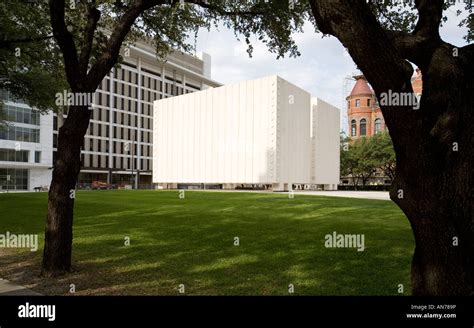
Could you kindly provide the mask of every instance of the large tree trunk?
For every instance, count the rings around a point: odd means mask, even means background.
[[[88,125],[90,116],[90,112],[87,107],[71,107],[64,125],[59,129],[57,158],[54,164],[53,175],[48,197],[48,212],[45,233],[45,244],[42,267],[42,276],[57,276],[65,273],[71,271],[71,262],[73,231],[73,216],[75,192],[77,180],[80,170],[81,163],[80,161],[81,147]]]
[[[347,47],[351,56],[370,82],[379,100],[382,94],[414,94],[411,85],[412,68],[407,59],[419,66],[423,74],[423,89],[420,108],[411,105],[387,104],[381,108],[393,142],[397,162],[396,173],[390,192],[391,198],[405,213],[412,227],[416,245],[412,262],[412,290],[414,295],[472,295],[474,290],[474,132],[472,126],[474,119],[474,65],[474,45],[457,48],[442,41],[439,35],[439,26],[442,16],[443,0],[415,0],[419,18],[414,32],[390,31],[383,28],[365,2],[352,2],[345,0],[322,1],[310,0],[312,10],[318,26],[323,33],[334,35]]]
[[[433,170],[422,171],[400,164],[405,168],[399,170],[391,191],[391,198],[397,203],[407,216],[412,228],[416,245],[412,262],[411,278],[412,282],[412,291],[414,295],[468,295],[473,293],[474,261],[474,241],[472,184],[472,174],[474,170],[472,163],[464,162],[464,169],[460,170],[449,168],[440,174],[439,169],[435,168],[437,162],[432,162]],[[424,157],[420,156],[418,160],[425,161]]]
[[[474,103],[474,75],[471,68],[462,65],[453,67],[440,56],[434,58],[430,64],[426,66],[423,78],[423,96],[420,111],[425,112],[420,127],[423,137],[417,141],[417,151],[406,153],[400,149],[397,154],[396,176],[391,193],[391,197],[407,215],[412,227],[416,244],[412,265],[412,286],[414,295],[471,295],[474,291],[474,130],[471,126],[474,119],[472,107]],[[399,191],[403,192],[402,198]]]
[[[469,222],[462,214],[456,218],[455,209],[452,214],[446,213],[435,213],[429,218],[416,213],[411,213],[409,217],[415,237],[416,247],[412,262],[411,278],[412,284],[412,294],[417,295],[467,295],[472,294],[473,253],[472,238],[468,232],[471,228],[464,226]],[[411,211],[417,208],[413,205]],[[437,206],[433,202],[431,206]],[[458,225],[455,221],[459,221]]]
[[[72,234],[74,201],[74,193],[80,168],[80,157],[81,147],[90,119],[90,112],[87,107],[70,106],[66,122],[59,130],[58,148],[48,200],[48,213],[45,234],[45,244],[42,268],[42,274],[46,276],[55,276],[70,271],[71,267]],[[134,1],[123,15],[118,18],[118,22],[108,38],[106,48],[93,64],[90,63],[94,40],[94,36],[101,13],[94,5],[88,6],[87,23],[84,27],[79,56],[74,37],[65,22],[65,0],[49,0],[50,17],[54,35],[63,55],[66,77],[72,91],[94,93],[102,80],[117,62],[122,44],[131,27],[139,15],[146,10],[158,4],[154,1]]]

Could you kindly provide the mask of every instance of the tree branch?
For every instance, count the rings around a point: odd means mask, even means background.
[[[227,11],[217,6],[207,3],[207,1],[199,0],[186,0],[185,2],[198,5],[200,7],[214,11],[220,15],[223,16],[255,16],[268,14],[268,11],[262,10],[237,11]],[[179,1],[175,0],[174,3],[179,3]]]
[[[85,28],[85,36],[83,42],[84,42],[81,51],[79,59],[79,69],[82,75],[86,76],[92,48],[94,35],[97,25],[101,15],[100,11],[96,8],[90,5],[88,9],[88,17],[87,24]]]
[[[407,37],[407,35],[388,33],[380,24],[365,1],[359,1],[355,5],[355,1],[339,0],[326,1],[322,0],[311,0],[310,4],[319,29],[324,33],[337,37],[348,50],[352,58],[368,79],[378,97],[382,94],[390,91],[396,93],[413,93],[411,85],[412,67],[405,59],[398,47],[408,54],[409,46],[416,40]],[[398,149],[412,143],[408,139],[419,133],[419,112],[413,110],[408,106],[404,107],[396,106],[382,106],[382,111],[387,125],[392,135],[399,135],[394,146]],[[407,135],[406,130],[411,131]],[[411,54],[412,59],[415,54]]]
[[[179,0],[168,1],[166,0],[137,0],[128,7],[120,19],[108,40],[106,50],[90,70],[87,79],[87,88],[91,90],[95,89],[104,77],[116,63],[117,59],[122,43],[138,16],[148,9],[155,6],[169,4],[173,6],[179,4]],[[261,10],[239,11],[227,11],[201,0],[185,0],[186,3],[194,4],[207,9],[212,10],[219,14],[224,16],[239,15],[259,15],[268,14],[268,12]],[[116,2],[120,4],[120,1]]]
[[[50,39],[54,37],[54,35],[47,35],[49,36],[45,36],[36,38],[25,38],[9,39],[5,39],[0,41],[0,49],[3,49],[7,47],[11,44],[20,43],[29,43],[43,41]]]
[[[403,58],[407,59],[411,62],[415,63],[418,67],[423,68],[428,64],[433,53],[435,48],[439,46],[441,42],[432,40],[420,35],[413,34],[400,31],[395,31],[391,30],[386,32],[388,37]]]
[[[419,14],[419,18],[416,26],[413,34],[420,36],[436,40],[440,40],[439,29],[442,17],[444,0],[415,0],[415,5],[417,9]]]
[[[73,91],[80,91],[83,87],[81,81],[81,76],[78,69],[79,65],[77,54],[77,51],[73,36],[67,29],[65,22],[65,0],[49,0],[49,6],[51,19],[51,23],[53,30],[53,34],[60,48],[63,55],[67,80],[70,86]]]
[[[108,39],[105,51],[98,60],[91,68],[87,76],[87,88],[92,91],[94,91],[107,73],[109,72],[116,63],[119,55],[122,44],[125,38],[138,16],[146,10],[152,8],[153,6],[165,4],[165,0],[136,0],[119,19],[119,20],[112,33]]]

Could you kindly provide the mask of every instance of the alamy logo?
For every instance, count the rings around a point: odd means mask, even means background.
[[[8,231],[4,234],[0,234],[0,248],[29,248],[33,252],[38,250],[38,234],[13,234]]]
[[[76,92],[76,93],[64,91],[61,93],[56,93],[55,98],[55,102],[57,106],[85,106],[90,107],[94,103],[95,97],[95,93],[84,93]]]
[[[56,316],[55,315],[55,305],[35,305],[27,303],[24,305],[20,305],[18,308],[18,318],[46,318],[50,321],[55,321]]]
[[[381,93],[379,102],[381,106],[404,106],[413,107],[414,110],[418,110],[420,107],[420,100],[421,96],[419,94],[418,96],[413,93],[404,93],[394,92],[391,90],[389,90],[388,93]]]
[[[365,250],[365,234],[339,234],[335,231],[331,234],[327,234],[325,237],[325,248],[356,248],[360,252]]]

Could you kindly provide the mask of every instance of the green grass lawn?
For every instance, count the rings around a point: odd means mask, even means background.
[[[47,201],[47,193],[20,193],[0,194],[0,233],[39,233],[41,241],[40,250],[36,252],[14,249],[0,249],[0,277],[24,285],[45,294],[69,294],[70,284],[75,284],[76,294],[119,294],[178,295],[178,285],[183,284],[187,295],[288,295],[288,285],[293,283],[295,295],[398,295],[398,285],[403,283],[405,295],[410,293],[410,265],[414,242],[408,221],[396,205],[389,201],[296,195],[292,200],[287,194],[186,191],[184,200],[178,197],[178,191],[86,191],[77,193],[75,214],[73,254],[74,273],[55,279],[39,279]],[[354,248],[326,248],[324,236],[333,232],[348,234],[365,234],[365,251],[359,252]],[[234,246],[234,237],[239,237],[240,245]],[[130,246],[123,245],[126,237],[130,238]]]

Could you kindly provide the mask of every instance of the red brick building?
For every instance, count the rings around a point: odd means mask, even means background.
[[[348,120],[348,133],[351,138],[368,137],[387,130],[381,110],[379,106],[373,90],[369,85],[364,75],[353,76],[356,82],[350,94],[346,99],[347,100]],[[416,69],[416,72],[412,79],[412,85],[415,95],[421,95],[422,91],[422,77],[420,69]]]

